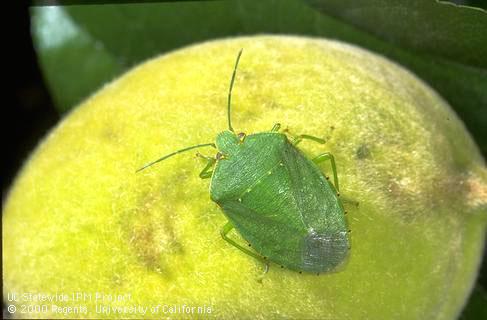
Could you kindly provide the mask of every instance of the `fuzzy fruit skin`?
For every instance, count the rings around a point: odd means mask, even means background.
[[[334,41],[284,36],[257,36],[214,41],[182,49],[144,63],[100,90],[67,116],[38,147],[21,171],[4,203],[3,230],[3,259],[4,297],[10,292],[70,293],[74,292],[131,294],[131,300],[110,305],[171,305],[212,306],[212,313],[198,317],[270,319],[275,318],[386,319],[454,319],[460,311],[474,282],[482,252],[486,228],[486,171],[483,159],[461,122],[443,100],[416,77],[388,60],[353,46]],[[335,155],[342,194],[361,202],[359,207],[348,206],[348,221],[351,232],[351,255],[341,271],[319,276],[293,272],[272,265],[261,282],[257,281],[263,269],[262,264],[224,242],[218,234],[226,219],[208,195],[209,181],[197,178],[204,163],[192,153],[182,154],[135,175],[134,171],[152,159],[186,146],[214,141],[217,133],[226,129],[226,96],[236,53],[244,47],[235,84],[233,99],[233,127],[248,134],[269,130],[278,121],[293,134],[310,134],[328,139],[325,146],[305,141],[298,146],[311,156],[327,150]],[[85,305],[89,312],[81,317],[121,317],[97,313],[94,305],[111,303],[93,301],[57,303],[62,306]],[[123,314],[125,318],[191,317],[190,313],[145,315]],[[15,314],[19,317],[80,317],[78,314]],[[211,148],[199,152],[215,155]]]

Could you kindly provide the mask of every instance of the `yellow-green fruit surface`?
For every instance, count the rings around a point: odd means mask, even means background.
[[[70,295],[67,302],[7,302],[17,308],[14,317],[138,318],[185,317],[229,319],[454,319],[460,312],[475,280],[482,253],[487,220],[486,169],[482,157],[462,123],[443,100],[415,76],[386,59],[353,46],[329,40],[279,36],[256,36],[213,41],[175,51],[142,64],[109,84],[76,108],[45,138],[26,163],[3,203],[3,262],[4,294],[41,293],[51,297],[57,294]],[[230,78],[239,48],[244,48],[234,87],[232,117],[234,129],[248,134],[270,130],[277,121],[293,135],[306,134],[326,138],[325,146],[307,140],[298,145],[309,157],[328,151],[335,155],[342,195],[359,202],[358,208],[345,203],[352,244],[348,260],[337,272],[322,275],[300,274],[271,264],[269,272],[262,278],[263,264],[223,241],[219,232],[227,219],[209,197],[209,180],[202,180],[197,176],[206,163],[193,152],[178,155],[136,174],[135,170],[165,154],[195,144],[213,142],[217,133],[227,129],[226,102]],[[47,304],[48,311],[20,313],[26,304]],[[73,301],[72,292],[91,294],[90,298]],[[51,305],[79,307],[77,311],[66,308],[55,314]],[[146,314],[129,312],[131,307],[148,307]],[[217,151],[208,147],[198,151],[213,157]],[[123,295],[124,301],[109,301],[108,295]],[[99,311],[108,306],[128,309],[111,309],[110,313]],[[322,170],[330,175],[330,167],[323,163]],[[162,305],[157,313],[151,313],[151,307]],[[246,245],[237,233],[230,236]]]

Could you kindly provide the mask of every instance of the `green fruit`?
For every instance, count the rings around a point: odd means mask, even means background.
[[[209,42],[180,50],[144,63],[99,91],[68,115],[37,148],[21,172],[4,203],[3,236],[4,297],[9,293],[71,294],[76,291],[92,295],[90,300],[59,302],[7,302],[17,307],[16,317],[164,318],[168,317],[365,319],[453,319],[458,315],[474,283],[483,248],[487,219],[487,175],[484,161],[465,128],[446,103],[412,74],[383,58],[352,46],[334,41],[282,36],[257,36]],[[268,130],[278,121],[293,134],[304,133],[326,138],[326,146],[303,142],[299,147],[311,156],[327,150],[335,155],[342,194],[360,202],[358,209],[349,205],[348,222],[352,231],[350,258],[340,272],[322,275],[299,274],[273,265],[260,283],[262,264],[223,242],[218,232],[227,220],[208,196],[209,181],[197,178],[205,162],[190,153],[173,158],[135,175],[135,170],[151,160],[185,146],[214,141],[216,134],[226,128],[226,96],[236,53],[244,47],[233,94],[233,128],[248,133]],[[100,306],[148,306],[147,314],[96,313]],[[25,304],[48,304],[48,313],[19,313]],[[171,309],[177,313],[169,313],[169,306],[211,307],[211,314],[190,314],[188,308]],[[64,309],[65,313],[52,313],[52,306],[84,306],[87,314]],[[125,301],[96,300],[96,293],[124,295]],[[151,314],[150,306],[166,306],[166,313]],[[213,156],[211,150],[201,152]]]

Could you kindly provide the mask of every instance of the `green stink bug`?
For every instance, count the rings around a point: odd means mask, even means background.
[[[215,143],[200,144],[176,151],[150,163],[139,169],[139,171],[179,153],[202,147],[210,146],[219,150],[214,158],[199,155],[207,160],[207,164],[199,175],[202,179],[211,178],[210,191],[211,200],[217,203],[229,220],[221,231],[222,238],[244,252],[266,263],[270,261],[289,269],[301,272],[320,273],[333,270],[345,260],[349,249],[349,241],[344,209],[339,196],[339,187],[334,157],[329,153],[324,153],[310,160],[295,146],[305,138],[320,143],[325,143],[322,139],[308,135],[300,135],[290,141],[287,135],[279,132],[280,125],[276,124],[270,131],[247,135],[242,133],[236,134],[231,123],[231,100],[234,81],[242,50],[239,51],[231,78],[227,104],[228,129],[218,134]],[[255,251],[248,249],[226,236],[234,227]],[[316,164],[330,160],[334,181],[333,185],[322,173]]]

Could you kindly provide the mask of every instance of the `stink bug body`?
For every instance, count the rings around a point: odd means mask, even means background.
[[[144,166],[139,171],[179,153],[200,147],[211,146],[219,150],[215,158],[198,155],[207,159],[208,163],[200,174],[200,178],[211,178],[210,196],[222,209],[229,221],[221,230],[221,234],[224,239],[242,251],[264,262],[271,261],[289,269],[301,272],[319,273],[333,270],[344,261],[349,249],[349,241],[344,209],[339,197],[339,188],[335,162],[332,154],[324,153],[310,160],[295,146],[304,139],[325,143],[322,139],[307,135],[298,136],[290,141],[287,135],[279,132],[280,125],[276,124],[270,131],[249,135],[235,133],[232,127],[230,115],[231,95],[237,67],[242,52],[240,50],[232,75],[228,97],[228,123],[229,129],[218,134],[215,143],[200,144],[176,151]],[[331,162],[334,185],[323,174],[316,164],[327,160]],[[253,249],[247,248],[226,236],[234,227]]]

